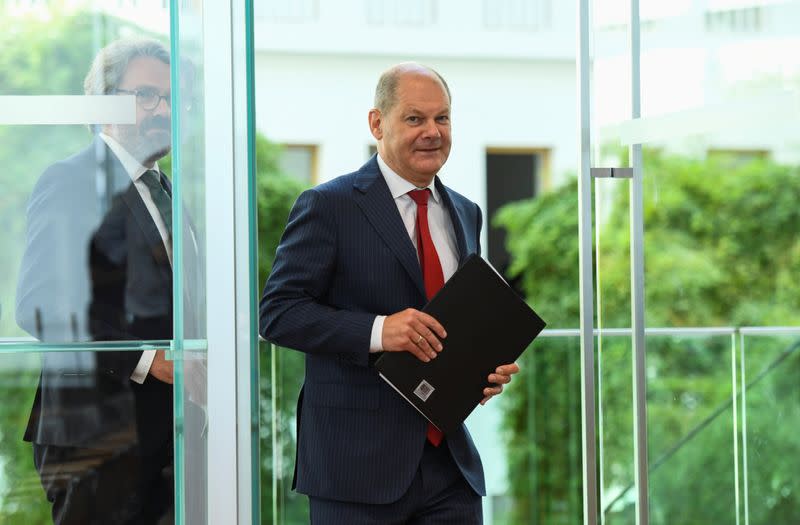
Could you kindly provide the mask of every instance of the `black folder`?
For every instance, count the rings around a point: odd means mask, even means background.
[[[374,363],[380,376],[437,427],[446,434],[458,428],[484,397],[483,390],[489,385],[487,378],[498,366],[515,362],[545,326],[545,322],[514,292],[492,266],[477,255],[471,255],[422,310],[441,322],[448,335],[442,340],[443,350],[427,364],[408,352],[386,352]]]

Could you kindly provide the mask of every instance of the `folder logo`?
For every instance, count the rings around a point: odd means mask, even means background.
[[[414,390],[414,394],[418,397],[424,402],[428,399],[435,389],[435,388],[423,379],[419,384]]]

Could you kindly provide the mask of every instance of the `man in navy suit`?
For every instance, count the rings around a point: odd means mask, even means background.
[[[260,306],[261,333],[268,341],[306,353],[306,374],[298,405],[297,455],[294,488],[309,496],[311,521],[320,524],[482,524],[481,497],[486,493],[481,459],[465,426],[444,436],[378,376],[372,364],[380,352],[410,352],[425,362],[447,350],[446,328],[419,310],[468,255],[480,251],[481,212],[477,205],[443,185],[436,175],[449,156],[451,143],[450,94],[445,80],[432,69],[411,62],[392,67],[380,77],[368,122],[378,145],[378,153],[358,170],[302,193],[292,209]],[[519,367],[509,363],[487,377],[483,403],[499,393]]]

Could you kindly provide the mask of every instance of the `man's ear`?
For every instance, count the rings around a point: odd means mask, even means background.
[[[373,136],[377,140],[381,140],[383,135],[382,126],[381,128],[382,121],[381,114],[378,109],[373,108],[369,113],[368,117],[370,130]]]

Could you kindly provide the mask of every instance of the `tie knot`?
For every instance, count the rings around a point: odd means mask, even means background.
[[[145,184],[151,191],[157,189],[163,189],[161,185],[159,172],[151,169],[146,171],[142,174],[141,179]]]
[[[419,206],[427,206],[430,193],[430,189],[426,188],[425,189],[421,189],[409,191],[408,194],[416,203]]]

